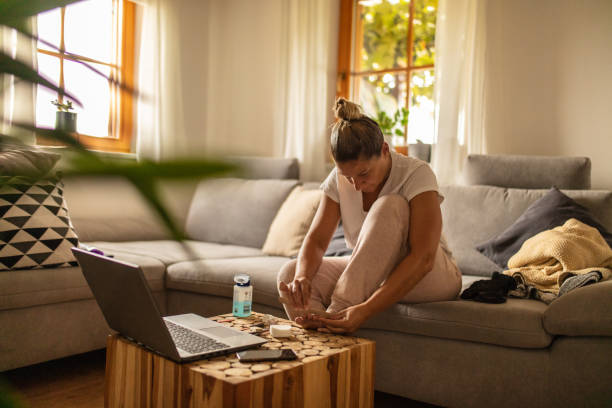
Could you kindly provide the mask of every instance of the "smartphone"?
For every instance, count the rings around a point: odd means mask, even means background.
[[[254,350],[248,350],[236,353],[239,361],[243,362],[264,361],[287,360],[293,360],[297,359],[297,356],[293,350],[289,349],[258,349]]]

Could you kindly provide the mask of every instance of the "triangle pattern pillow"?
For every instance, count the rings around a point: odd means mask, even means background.
[[[68,215],[68,211],[63,194],[63,184],[58,177],[54,177],[36,180],[26,177],[20,176],[6,177],[0,177],[0,271],[9,270],[65,267],[78,265],[71,251],[72,246],[78,246],[78,239]]]

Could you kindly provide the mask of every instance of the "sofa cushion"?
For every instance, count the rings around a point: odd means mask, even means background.
[[[36,178],[21,176],[0,176],[0,271],[5,270],[51,268],[75,266],[77,262],[70,249],[74,246],[78,246],[78,240],[69,217],[66,201],[63,195],[64,185],[58,177]]]
[[[485,186],[440,186],[440,193],[446,197],[441,206],[443,221],[444,234],[462,272],[468,274],[464,269],[467,264],[472,266],[469,273],[484,276],[490,276],[495,269],[491,268],[492,263],[483,261],[484,257],[475,250],[475,246],[496,236],[513,224],[520,215],[534,202],[546,194],[549,190],[535,190],[513,189]],[[590,211],[608,231],[612,231],[612,192],[592,190],[564,190],[562,192]],[[467,257],[476,258],[475,262]]]
[[[297,180],[248,180],[227,178],[202,181],[197,188],[188,214],[186,232],[192,239],[202,241],[262,248],[266,238],[270,225],[281,205],[294,187],[298,184]]]
[[[469,185],[486,185],[513,188],[538,189],[549,188],[553,186],[564,189],[591,189],[591,163],[589,157],[559,157],[500,155],[488,155],[470,154],[466,159],[463,172],[464,182]]]
[[[277,273],[289,259],[284,257],[261,256],[259,257],[251,257],[228,259],[211,259],[196,261],[181,262],[168,267],[166,281],[167,288],[184,291],[233,298],[234,275],[244,273],[250,275],[253,288],[253,302],[271,306],[280,307],[276,282]]]
[[[497,236],[478,246],[475,248],[502,268],[507,269],[509,259],[518,252],[524,242],[539,233],[562,225],[569,219],[574,218],[597,229],[608,243],[612,246],[612,235],[593,216],[587,209],[562,193],[556,188],[552,188],[548,193],[530,205],[522,215],[507,229]]]
[[[94,298],[79,267],[33,270],[19,270],[0,273],[0,310],[22,308],[41,305]],[[164,291],[164,277],[165,267],[161,262],[152,258],[122,253],[116,253],[115,258],[141,266],[148,283],[153,291]]]
[[[222,258],[230,258],[249,257],[263,255],[260,249],[254,248],[195,241],[184,241],[184,243],[170,240],[158,240],[153,241],[113,242],[93,242],[89,244],[96,247],[109,254],[129,254],[149,257],[158,260],[164,264],[168,265],[180,262],[197,259]]]
[[[365,323],[364,329],[371,328],[434,337],[477,342],[504,346],[526,348],[544,348],[549,346],[553,337],[542,328],[542,316],[548,305],[535,300],[517,299],[509,299],[503,304],[489,304],[463,300],[414,304],[396,304],[384,312],[372,318]]]
[[[543,317],[543,323],[546,330],[550,333],[555,335],[578,336],[612,336],[612,279],[572,290],[557,299],[550,304]]]

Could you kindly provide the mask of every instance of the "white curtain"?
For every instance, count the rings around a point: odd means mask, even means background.
[[[138,66],[138,83],[137,88],[140,93],[137,110],[136,139],[136,152],[139,158],[158,160],[187,155],[188,147],[182,118],[183,102],[179,62],[181,43],[178,27],[180,22],[171,0],[141,0],[142,12]]]
[[[337,27],[339,16],[339,2],[327,0],[288,0],[283,3],[283,41],[281,45],[281,82],[279,100],[279,139],[284,141],[284,157],[297,157],[300,162],[300,171],[302,180],[321,180],[326,174],[326,157],[328,150],[329,126],[332,120],[331,112],[335,91],[335,79],[337,63]]]
[[[136,147],[139,157],[161,159],[188,154],[296,157],[300,160],[302,180],[321,180],[325,175],[325,163],[335,90],[339,0],[160,0],[144,0],[138,75],[140,79],[138,89],[150,99],[139,104]]]
[[[440,184],[453,184],[459,182],[464,161],[467,154],[476,153],[486,153],[485,122],[486,118],[485,101],[486,14],[486,0],[439,0],[436,29],[435,100],[435,138],[432,155],[432,165],[437,175]]]
[[[18,136],[26,143],[35,144],[35,134],[18,128],[12,129],[11,123],[18,122],[30,124],[35,124],[36,104],[36,85],[6,74],[0,77],[0,133]],[[0,27],[0,47],[5,54],[22,62],[35,69],[37,60],[37,53],[35,41],[6,27]],[[29,19],[30,29],[36,27],[36,19]]]

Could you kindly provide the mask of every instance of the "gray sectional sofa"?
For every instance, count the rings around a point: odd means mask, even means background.
[[[357,334],[377,342],[376,389],[436,405],[463,407],[504,407],[527,406],[542,407],[611,406],[612,397],[612,280],[573,290],[549,305],[535,300],[511,299],[502,304],[487,304],[461,300],[412,305],[398,304],[367,322]],[[263,255],[261,250],[271,221],[290,190],[298,184],[295,160],[269,159],[243,159],[248,172],[244,176],[189,184],[164,184],[165,199],[180,224],[187,226],[189,250],[170,240],[161,225],[133,189],[120,179],[66,179],[65,194],[73,223],[81,241],[142,267],[163,314],[194,312],[206,316],[230,312],[234,273],[249,273],[254,283],[254,310],[284,316],[283,308],[277,299],[276,274],[288,258]],[[78,267],[46,270],[0,272],[0,371],[101,348],[109,331]],[[532,159],[501,164],[501,184],[507,181],[516,188],[499,186],[461,185],[442,187],[444,232],[464,275],[464,287],[500,268],[475,250],[474,246],[506,229],[530,204],[545,194],[547,185],[539,185],[532,174],[544,174],[540,183],[550,183],[547,160]],[[612,192],[588,190],[590,167],[571,160],[563,168],[573,167],[578,173],[553,182],[561,187],[570,178],[569,188],[576,179],[580,190],[562,190],[590,210],[612,231]],[[521,188],[521,177],[512,177],[526,167],[535,166],[536,173],[528,172],[529,189]],[[487,168],[477,161],[467,165],[471,177]]]

